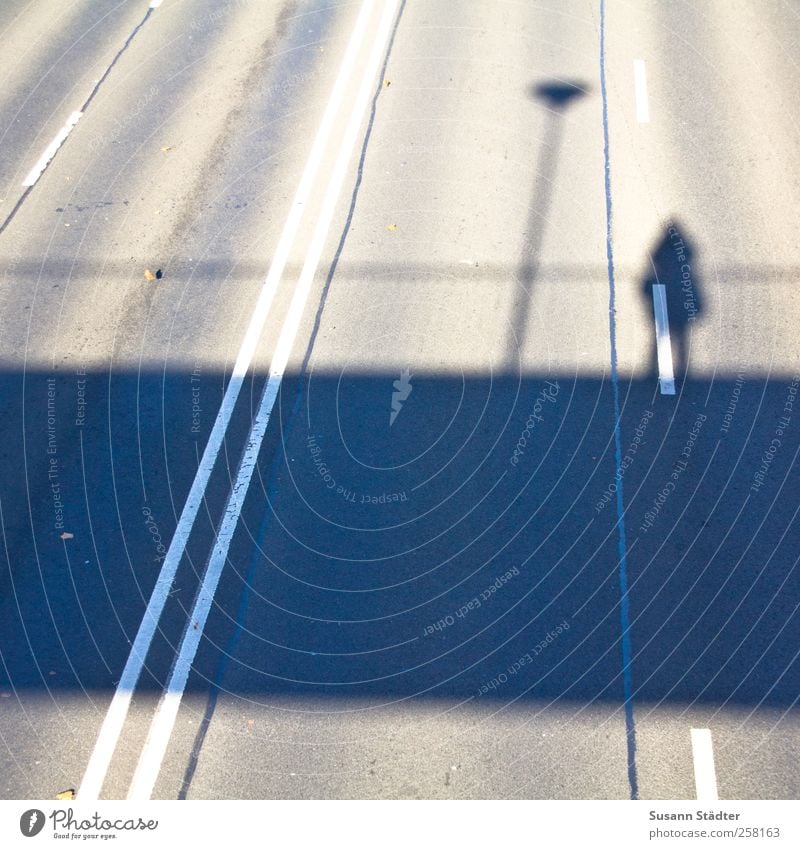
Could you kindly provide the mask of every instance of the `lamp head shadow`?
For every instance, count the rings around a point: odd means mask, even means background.
[[[572,103],[589,93],[590,87],[586,83],[575,81],[553,80],[533,84],[529,89],[529,95],[532,99],[540,101],[553,110],[563,111]]]

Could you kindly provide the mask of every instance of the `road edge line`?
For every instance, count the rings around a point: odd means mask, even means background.
[[[98,799],[129,709],[130,703],[196,517],[204,497],[206,487],[221,448],[233,410],[279,284],[305,208],[305,203],[312,188],[348,83],[374,4],[374,0],[364,0],[296,192],[267,276],[260,293],[220,407],[177,526],[121,676],[97,738],[77,795],[81,799]]]

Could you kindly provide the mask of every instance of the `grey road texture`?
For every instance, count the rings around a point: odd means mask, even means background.
[[[0,798],[48,799],[69,788],[81,799],[797,799],[800,795],[800,484],[800,213],[800,8],[784,0],[346,0],[4,0],[0,19]]]

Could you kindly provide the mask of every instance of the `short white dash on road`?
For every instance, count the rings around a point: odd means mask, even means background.
[[[691,728],[691,737],[696,793],[696,798],[700,801],[718,801],[718,793],[711,732],[709,729],[699,729]]]
[[[646,68],[644,60],[637,59],[633,61],[634,71],[634,77],[637,119],[640,124],[649,123],[650,119],[648,93],[647,89]]]
[[[670,338],[665,286],[661,284],[653,284],[653,291],[658,367],[661,394],[675,395],[675,388],[671,344]]]
[[[163,1],[164,0],[151,0],[151,2],[149,8],[154,9],[159,7]]]
[[[83,112],[75,111],[70,116],[66,123],[59,131],[48,147],[45,150],[40,158],[30,171],[21,185],[27,189],[35,184],[49,163],[53,158],[58,150],[82,116]]]
[[[234,365],[233,371],[185,504],[120,679],[102,725],[77,795],[82,800],[98,799],[126,719],[132,698],[191,532],[224,440],[235,405],[249,369],[296,237],[307,201],[315,185],[360,49],[374,5],[372,0],[363,1],[341,65],[269,268]]]
[[[375,79],[388,44],[400,0],[385,0],[383,11],[336,158],[291,303],[273,354],[269,375],[225,509],[214,546],[166,689],[152,722],[127,798],[131,800],[150,800],[167,749],[183,694],[222,572],[268,424],[303,316],[316,271],[334,216],[337,204],[375,83]]]

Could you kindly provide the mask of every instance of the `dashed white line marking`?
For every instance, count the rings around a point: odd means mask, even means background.
[[[48,147],[45,150],[40,158],[30,171],[23,182],[22,187],[29,188],[35,184],[71,131],[80,119],[83,113],[79,111],[75,111],[70,116],[66,123],[59,131]]]
[[[646,68],[644,60],[638,59],[633,61],[634,71],[634,77],[637,119],[639,123],[649,123],[650,119],[646,74]]]
[[[675,386],[667,307],[665,286],[661,284],[653,284],[653,293],[657,351],[660,388],[661,394],[675,395]]]
[[[376,35],[341,143],[290,307],[283,325],[270,366],[270,373],[225,510],[215,545],[186,629],[167,689],[160,702],[137,766],[128,796],[128,800],[146,800],[150,798],[163,761],[189,674],[227,556],[270,417],[302,318],[322,251],[328,235],[342,187],[374,85],[375,78],[386,49],[399,0],[386,0]]]
[[[711,732],[709,729],[699,729],[691,728],[691,738],[697,801],[718,801],[718,793]]]
[[[131,700],[199,509],[205,497],[205,491],[218,456],[239,394],[253,357],[296,236],[305,206],[314,184],[359,51],[373,7],[373,0],[364,0],[308,159],[302,175],[268,273],[244,338],[228,385],[184,507],[125,666],[98,736],[78,793],[80,799],[97,799],[121,734]]]

